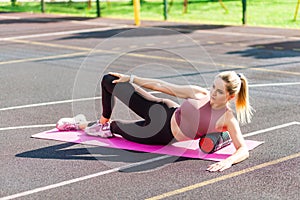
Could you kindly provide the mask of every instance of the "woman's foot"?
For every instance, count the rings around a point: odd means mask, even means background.
[[[84,115],[80,114],[72,118],[63,118],[58,121],[56,125],[56,128],[60,131],[80,130],[81,130],[83,126],[85,126],[86,123],[87,125],[87,121]]]
[[[96,136],[98,136],[104,138],[108,138],[113,137],[113,135],[110,130],[110,124],[111,123],[107,122],[103,124],[99,122],[96,122],[96,123],[92,125],[85,128],[85,130],[84,130],[87,135]]]

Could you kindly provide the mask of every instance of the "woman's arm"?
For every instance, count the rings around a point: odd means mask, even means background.
[[[239,126],[238,122],[235,118],[231,112],[227,125],[228,132],[229,132],[233,143],[237,151],[226,159],[217,163],[210,165],[207,170],[212,172],[217,171],[222,171],[229,168],[234,164],[238,163],[248,158],[249,156],[249,152]]]
[[[198,86],[192,85],[178,85],[166,82],[161,80],[148,78],[144,78],[136,76],[134,76],[133,83],[139,86],[152,90],[157,91],[177,97],[182,98],[190,98],[197,99],[203,97],[203,95],[207,95],[208,91],[204,88]],[[119,78],[119,79],[114,81],[114,83],[124,82],[128,82],[130,80],[130,76],[128,75],[121,74],[117,73],[113,73],[111,72],[110,74]]]

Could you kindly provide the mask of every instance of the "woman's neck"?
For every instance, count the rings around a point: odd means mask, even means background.
[[[226,108],[227,108],[227,103],[223,104],[219,104],[211,103],[210,101],[211,108],[214,110],[220,110]]]

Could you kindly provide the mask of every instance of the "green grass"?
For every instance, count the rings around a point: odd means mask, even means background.
[[[226,13],[217,0],[189,0],[188,13],[183,13],[183,0],[174,0],[173,4],[170,8],[170,12],[168,14],[168,20],[172,21],[198,23],[223,24],[228,25],[241,25],[242,13],[242,5],[241,0],[223,0],[224,5],[228,8],[229,12]],[[300,28],[300,9],[299,12],[297,21],[293,21],[297,0],[247,0],[247,24],[255,26],[267,26],[289,28]],[[87,3],[74,3],[46,3],[46,13],[66,14],[70,15],[90,17],[96,17],[96,6],[94,2],[91,9],[87,9]],[[107,2],[101,2],[101,16],[103,17],[127,19],[133,19],[133,7],[130,0],[126,1],[105,3]],[[163,0],[145,0],[141,7],[141,20],[163,20]],[[23,3],[17,2],[16,6],[11,6],[10,3],[0,3],[0,11],[13,12],[27,12],[40,13],[40,3],[35,2],[27,3]]]

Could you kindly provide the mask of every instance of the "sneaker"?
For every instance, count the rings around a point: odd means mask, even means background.
[[[58,121],[56,125],[56,128],[60,131],[65,131],[78,130],[80,129],[79,126],[81,124],[87,123],[87,121],[84,115],[80,114],[72,118],[63,118]]]
[[[108,138],[113,137],[113,135],[110,130],[110,123],[108,122],[104,124],[99,124],[101,123],[97,122],[96,123],[88,127],[84,130],[87,135],[94,136],[98,136],[104,138]]]

